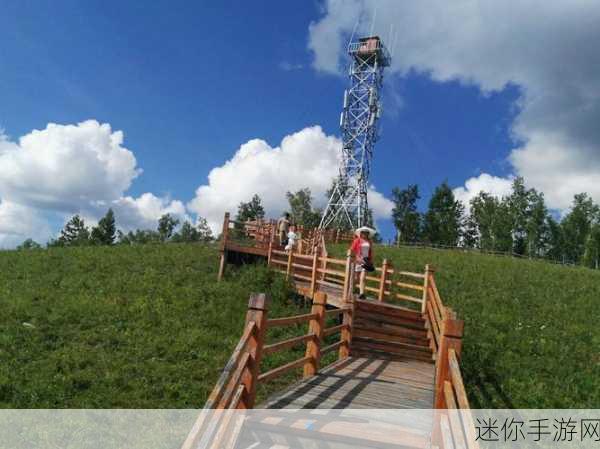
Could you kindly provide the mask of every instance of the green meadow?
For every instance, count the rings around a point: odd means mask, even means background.
[[[185,244],[64,248],[36,251],[0,251],[0,408],[201,408],[242,332],[247,302],[251,292],[268,292],[272,298],[270,317],[300,314],[308,307],[295,298],[283,278],[258,265],[229,270],[223,283],[216,282],[218,251],[215,245]],[[600,329],[598,325],[600,293],[600,271],[559,266],[538,262],[451,251],[378,247],[375,254],[379,263],[384,256],[403,269],[421,272],[426,262],[435,266],[437,283],[444,303],[453,307],[466,322],[462,367],[472,407],[565,408],[594,408],[600,404]],[[302,348],[265,359],[263,371],[302,356]],[[268,336],[273,341],[306,332],[304,327],[274,329]],[[293,379],[289,376],[261,387],[259,400]],[[342,247],[332,249],[341,254]]]

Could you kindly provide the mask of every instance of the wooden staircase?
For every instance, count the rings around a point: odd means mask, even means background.
[[[426,320],[420,311],[411,310],[406,308],[371,300],[355,300],[353,330],[350,348],[350,355],[358,357],[371,357],[395,360],[416,360],[435,364],[435,357],[428,333]]]

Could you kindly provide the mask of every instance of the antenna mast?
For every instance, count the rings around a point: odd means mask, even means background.
[[[337,227],[354,229],[368,224],[369,212],[367,194],[370,169],[374,146],[378,136],[377,123],[382,111],[380,100],[384,68],[391,64],[391,56],[377,35],[358,39],[349,43],[348,50],[351,60],[349,72],[350,86],[344,93],[343,110],[340,117],[340,125],[343,143],[338,177],[336,181],[320,224],[320,228]]]

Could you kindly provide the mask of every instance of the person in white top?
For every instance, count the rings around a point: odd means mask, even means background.
[[[289,231],[287,235],[287,243],[285,247],[286,252],[287,251],[292,251],[296,240],[297,240],[298,236],[295,232],[295,226],[291,225],[289,229]]]

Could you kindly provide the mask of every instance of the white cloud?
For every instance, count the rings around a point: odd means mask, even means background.
[[[272,147],[265,141],[258,139],[251,140],[241,146],[232,158],[223,165],[215,168],[209,173],[207,185],[200,186],[196,191],[196,196],[188,205],[188,209],[206,218],[212,229],[219,232],[225,210],[235,213],[240,201],[247,201],[256,193],[261,197],[268,216],[276,216],[289,206],[284,193],[310,187],[316,206],[323,207],[326,202],[325,193],[338,173],[338,160],[341,143],[338,138],[326,135],[319,126],[313,126],[287,136],[283,139],[279,147]],[[391,210],[390,202],[372,188],[369,199],[376,218],[388,217]]]
[[[511,192],[512,179],[497,177],[484,173],[483,173],[477,177],[473,177],[467,180],[464,187],[458,187],[453,190],[456,199],[461,201],[467,209],[469,209],[471,199],[475,197],[482,191],[487,193],[500,199],[501,198],[509,195]]]
[[[187,220],[193,221],[188,215],[184,204],[180,201],[162,197],[158,197],[151,193],[145,193],[136,199],[130,196],[123,197],[113,201],[109,206],[112,207],[120,229],[125,231],[137,229],[155,229],[159,218],[163,215],[169,213],[182,221]]]
[[[440,82],[453,80],[476,85],[485,93],[502,89],[510,83],[521,87],[521,97],[518,103],[519,111],[511,129],[519,146],[513,149],[509,159],[516,175],[524,176],[528,185],[544,192],[550,207],[562,209],[568,206],[575,192],[588,191],[600,203],[600,53],[596,50],[600,38],[600,2],[586,0],[560,1],[551,2],[538,0],[490,2],[431,0],[400,2],[393,0],[330,0],[325,3],[324,14],[321,20],[310,25],[309,47],[314,53],[314,68],[336,74],[344,53],[344,46],[356,22],[360,19],[363,32],[370,24],[370,20],[376,10],[375,32],[386,38],[392,23],[398,35],[391,71],[402,75],[414,70]]]
[[[8,248],[12,248],[28,238],[32,238],[37,241],[44,243],[48,240],[52,233],[47,221],[34,209],[24,206],[6,201],[0,201],[0,249]]]
[[[125,195],[134,179],[141,173],[133,153],[122,145],[124,137],[122,131],[112,131],[110,124],[101,124],[93,119],[74,125],[48,124],[44,130],[35,130],[23,136],[16,142],[12,142],[0,132],[0,247],[13,247],[26,238],[32,237],[43,243],[56,233],[56,229],[52,233],[49,218],[62,217],[65,222],[72,214],[78,213],[84,217],[88,225],[94,225],[109,207],[113,208],[120,228],[126,231],[137,228],[155,228],[158,218],[165,213],[170,213],[181,219],[190,219],[182,202],[165,197],[158,197],[151,193],[145,193],[137,198]]]
[[[122,193],[128,189],[132,181],[141,171],[136,168],[136,160],[132,152],[123,147],[123,132],[117,131],[113,132],[109,124],[100,124],[92,119],[75,125],[59,125],[51,123],[43,130],[35,130],[19,139],[18,145],[14,144],[0,155],[0,197],[22,204],[38,208],[68,212],[75,211],[95,201],[111,201],[119,198]]]

